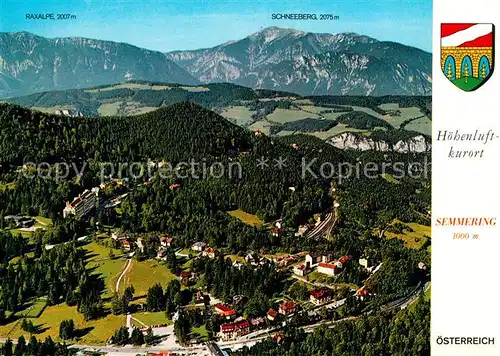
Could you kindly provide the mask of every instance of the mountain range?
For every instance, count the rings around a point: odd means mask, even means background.
[[[270,27],[237,41],[231,41],[211,48],[164,53],[140,48],[128,44],[82,38],[59,38],[49,39],[26,32],[12,33],[0,33],[0,97],[18,96],[43,91],[90,87],[121,82],[128,80],[145,80],[184,84],[227,82],[254,88],[288,91],[304,95],[431,95],[431,54],[416,48],[393,42],[381,41],[353,33],[329,34],[312,33],[274,27]]]

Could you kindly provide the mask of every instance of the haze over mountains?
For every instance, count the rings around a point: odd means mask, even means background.
[[[165,53],[143,49],[123,43],[80,38],[63,38],[49,39],[24,32],[16,33],[0,33],[0,97],[18,96],[43,91],[90,87],[121,82],[128,80],[146,80],[185,84],[220,82],[229,82],[250,87],[288,91],[306,95],[431,95],[431,54],[416,48],[392,42],[384,42],[365,36],[352,33],[334,34],[318,34],[274,27],[270,27],[237,41],[226,42],[213,48]]]
[[[0,33],[0,97],[5,97],[29,94],[36,92],[67,89],[84,88],[136,79],[145,79],[188,84],[195,84],[199,82],[187,72],[169,59],[163,53],[140,48],[128,44],[81,38],[61,38],[49,39],[26,32],[17,33]]]

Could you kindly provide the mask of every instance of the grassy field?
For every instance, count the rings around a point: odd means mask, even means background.
[[[210,91],[210,89],[206,87],[198,86],[192,86],[194,87],[186,86],[179,87],[187,91],[194,92],[203,92]],[[170,87],[169,89],[171,89]]]
[[[250,111],[248,107],[242,106],[231,106],[227,108],[221,113],[223,117],[234,120],[234,122],[238,125],[243,125],[248,124],[252,121],[252,117],[251,117],[254,112],[255,111]]]
[[[344,124],[339,124],[334,127],[326,131],[320,131],[314,132],[311,134],[321,139],[325,140],[333,136],[346,132],[364,132],[366,131],[357,129],[349,127],[348,127]]]
[[[57,106],[47,107],[33,107],[30,109],[50,114],[54,114],[56,111],[57,110],[71,110],[73,106],[69,105],[55,105]]]
[[[139,115],[154,111],[158,109],[158,107],[154,107],[144,106],[143,107],[139,107],[129,111],[126,108],[125,111],[125,115],[131,116],[135,115]]]
[[[307,118],[319,118],[318,115],[299,110],[294,110],[277,108],[274,112],[267,116],[267,120],[270,122],[282,124],[288,122],[301,120]]]
[[[101,275],[105,282],[106,289],[103,297],[110,297],[114,295],[116,281],[120,273],[124,268],[126,261],[120,258],[109,259],[109,254],[110,248],[94,243],[90,243],[84,247],[88,252],[89,259],[87,266],[92,269],[94,273]],[[119,250],[111,249],[115,256],[119,256],[123,253]]]
[[[20,234],[24,237],[27,238],[31,237],[33,233],[32,231],[28,231],[19,229],[11,229],[10,231],[12,235],[16,235]]]
[[[381,105],[377,106],[383,110],[398,110],[399,108],[399,104],[397,103],[385,103],[383,104],[379,104]]]
[[[40,216],[35,216],[34,218],[37,222],[38,224],[46,226],[51,225],[52,225],[52,221],[51,219]]]
[[[407,108],[403,108],[397,109],[400,111],[400,115],[390,115],[390,114],[382,116],[381,118],[396,128],[400,128],[401,124],[405,121],[423,116],[423,114],[418,107],[411,107]]]
[[[405,127],[406,130],[414,131],[422,133],[427,135],[431,135],[432,131],[432,122],[429,118],[425,117],[418,119],[411,122],[407,125]]]
[[[147,84],[133,83],[121,83],[123,84],[119,84],[106,87],[103,88],[89,89],[85,91],[91,93],[96,93],[98,92],[115,90],[120,89],[131,89],[152,90],[150,89],[157,90],[165,90],[171,88],[168,86],[152,86]]]
[[[119,107],[123,104],[120,102],[115,102],[113,103],[105,103],[101,105],[98,109],[98,111],[99,115],[104,116],[110,116],[117,115]]]
[[[237,262],[245,263],[245,258],[241,256],[233,255],[227,255],[226,254],[225,259],[228,258],[230,258],[232,262],[239,261]]]
[[[44,310],[46,306],[46,298],[37,298],[33,303],[23,314],[22,312],[22,316],[29,318],[36,318],[40,316]]]
[[[36,337],[42,340],[49,336],[54,340],[58,340],[59,326],[61,321],[67,319],[71,319],[75,322],[75,326],[81,334],[79,343],[102,345],[114,334],[115,330],[122,326],[126,326],[126,319],[125,315],[118,316],[110,315],[100,319],[86,322],[81,314],[77,312],[76,306],[70,307],[65,304],[51,306],[46,308],[40,317],[31,319],[34,325],[40,329],[40,333]],[[0,325],[0,333],[3,337],[18,338],[21,334],[28,340],[30,335],[21,329],[21,319],[18,320],[5,325]]]
[[[49,226],[53,224],[51,219],[40,216],[34,216],[35,222],[33,226],[29,228],[18,228],[10,229],[11,233],[15,235],[21,234],[23,237],[28,238],[32,236],[34,231],[37,229],[45,229]]]
[[[148,326],[158,325],[162,325],[166,324],[169,325],[173,322],[166,317],[165,312],[161,311],[162,312],[145,312],[133,313],[133,317],[139,320],[143,323]],[[140,327],[145,326],[132,319],[133,325]]]
[[[157,283],[161,284],[164,289],[169,281],[176,278],[165,265],[161,264],[155,260],[149,260],[140,262],[133,260],[131,265],[120,284],[120,291],[122,294],[126,287],[130,285],[134,286],[136,296],[145,296],[151,286]]]
[[[132,83],[124,83],[110,86],[102,88],[90,89],[86,90],[86,92],[93,93],[104,91],[109,91],[119,89],[123,89],[146,90],[168,90],[174,88],[173,86],[163,85],[154,85],[152,86],[148,84]],[[185,90],[194,92],[209,91],[209,89],[204,87],[199,86],[193,87],[185,86],[181,86],[181,88]]]
[[[228,214],[240,220],[246,224],[254,226],[262,226],[263,222],[255,215],[247,213],[242,210],[238,209],[239,210],[228,211]]]
[[[351,107],[355,110],[353,111],[362,111],[368,114],[380,119],[384,119],[384,115],[380,115],[382,114],[376,112],[372,109],[364,107],[354,106]]]
[[[431,227],[415,223],[409,223],[404,225],[408,225],[413,231],[406,231],[402,234],[398,234],[387,232],[386,233],[387,238],[396,238],[400,239],[404,241],[407,247],[412,248],[419,248],[428,240],[424,235],[431,237]]]
[[[269,135],[270,131],[270,126],[271,128],[272,124],[265,120],[260,120],[256,122],[249,126],[249,129],[253,131],[259,130],[264,133],[264,134]]]
[[[207,341],[208,339],[208,335],[205,324],[198,328],[192,328],[191,331],[191,336],[198,336],[202,339],[200,340]]]
[[[331,108],[326,107],[311,105],[301,105],[300,108],[305,111],[320,115],[321,116],[326,115],[328,114],[320,114],[321,111],[334,110]],[[344,114],[348,111],[344,112],[341,112],[340,115]]]

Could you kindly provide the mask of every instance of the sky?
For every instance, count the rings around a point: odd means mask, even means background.
[[[393,41],[423,49],[430,52],[432,47],[432,0],[287,0],[93,0],[0,0],[0,32],[10,32],[27,31],[44,37],[83,37],[129,43],[140,47],[165,52],[175,50],[186,50],[212,47],[230,40],[237,40],[270,26],[289,28],[310,32],[327,33],[353,32],[385,41]],[[291,13],[330,14],[339,16],[339,20],[272,20],[272,13]],[[26,14],[42,14],[46,13],[75,15],[76,19],[56,20],[26,19]]]

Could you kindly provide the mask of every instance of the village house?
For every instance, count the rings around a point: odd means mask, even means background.
[[[307,268],[312,268],[317,266],[321,261],[321,256],[317,256],[312,254],[307,254],[305,257],[305,264]]]
[[[175,190],[179,188],[180,186],[181,188],[181,185],[177,183],[176,184],[172,184],[169,188],[171,189],[169,190]]]
[[[156,259],[162,260],[166,260],[167,255],[168,251],[167,249],[161,249],[157,252]]]
[[[338,267],[336,264],[319,262],[321,263],[318,264],[318,269],[317,269],[319,273],[322,273],[330,276],[334,276],[336,274],[336,270]]]
[[[326,263],[328,263],[332,261],[333,259],[333,255],[331,254],[327,254],[329,255],[322,255],[321,258],[321,262]]]
[[[195,251],[199,252],[203,251],[203,250],[207,245],[206,243],[202,242],[196,242],[196,243],[192,245],[192,250]]]
[[[167,235],[164,235],[159,237],[160,245],[164,247],[171,247],[173,239],[173,238]]]
[[[223,341],[227,341],[234,340],[249,333],[250,331],[250,323],[246,320],[242,320],[237,322],[231,323],[222,324],[220,327],[220,332],[219,334],[222,340]]]
[[[136,240],[136,244],[138,248],[139,248],[141,252],[144,252],[144,248],[143,239],[142,237],[138,237]]]
[[[204,296],[203,292],[199,291],[195,294],[195,302],[196,304],[200,304],[205,302],[205,294]]]
[[[262,135],[262,131],[260,130],[256,130],[254,133],[255,136],[261,136]]]
[[[294,313],[296,308],[296,303],[292,301],[285,301],[279,305],[279,313],[283,315],[287,316]]]
[[[78,220],[82,218],[99,205],[99,187],[95,187],[90,190],[86,189],[83,193],[74,198],[72,202],[67,202],[66,206],[63,210],[63,217],[66,218],[72,214]]]
[[[311,269],[307,268],[304,264],[300,264],[302,265],[298,265],[294,266],[293,270],[294,274],[301,276],[304,276],[311,272]]]
[[[214,309],[217,314],[222,317],[224,317],[227,319],[235,319],[237,314],[238,313],[234,310],[226,306],[221,304],[218,304],[214,306]]]
[[[121,248],[127,251],[131,249],[132,245],[130,241],[126,240],[120,240],[120,242]]]
[[[232,305],[235,307],[241,307],[245,306],[248,302],[248,298],[243,295],[234,295],[232,299]]]
[[[424,264],[426,263],[420,262],[418,264],[418,268],[421,270],[426,270],[427,268],[428,267]]]
[[[233,267],[239,270],[241,270],[242,266],[243,268],[243,263],[242,263],[239,261],[235,260],[232,264]]]
[[[185,270],[180,273],[180,278],[182,279],[195,280],[196,278],[196,273],[190,270]]]
[[[258,254],[254,253],[250,253],[245,256],[245,261],[251,265],[253,266],[257,266],[266,264],[269,260],[267,258],[259,256]]]
[[[277,261],[279,266],[281,267],[285,267],[290,265],[296,261],[296,260],[294,257],[290,256],[283,258],[279,258],[275,261]]]
[[[251,324],[253,328],[257,328],[265,323],[265,322],[264,318],[260,317],[255,318],[251,319],[250,320],[250,324]]]
[[[299,226],[298,230],[295,234],[295,237],[300,237],[304,235],[309,229],[310,228],[306,225],[303,225]]]
[[[350,259],[349,256],[344,256],[340,257],[338,261],[335,263],[339,268],[343,268],[343,267],[349,260]]]
[[[371,272],[373,265],[373,260],[367,257],[363,257],[359,259],[359,264],[367,270]]]
[[[314,290],[310,292],[310,301],[316,305],[319,305],[330,302],[333,298],[333,294],[331,290],[327,289],[322,289],[320,290]]]
[[[270,230],[272,235],[276,237],[280,235],[281,231],[281,229],[277,227],[274,227]]]
[[[278,314],[278,312],[276,310],[272,309],[270,309],[267,313],[266,315],[268,320],[273,321],[277,318]]]
[[[214,259],[216,257],[217,251],[215,248],[209,247],[207,247],[203,250],[202,255],[202,256],[207,257],[211,258],[209,259]]]
[[[370,294],[368,290],[364,287],[361,287],[356,293],[356,298],[362,300],[362,301],[366,299]]]
[[[189,285],[190,282],[196,281],[197,277],[196,273],[190,270],[184,270],[186,271],[182,271],[180,274],[181,283],[186,286]]]
[[[200,304],[205,302],[205,297],[203,293],[204,292],[198,291],[195,295],[195,304]]]
[[[279,332],[280,333],[275,333],[272,338],[275,342],[279,344],[281,342],[285,339],[285,335],[283,333]]]
[[[121,240],[127,239],[127,235],[121,232],[114,232],[111,234],[111,238],[118,241]]]
[[[4,217],[4,220],[9,224],[16,228],[25,228],[33,226],[35,224],[35,220],[32,218],[28,216],[27,216],[8,215]]]

